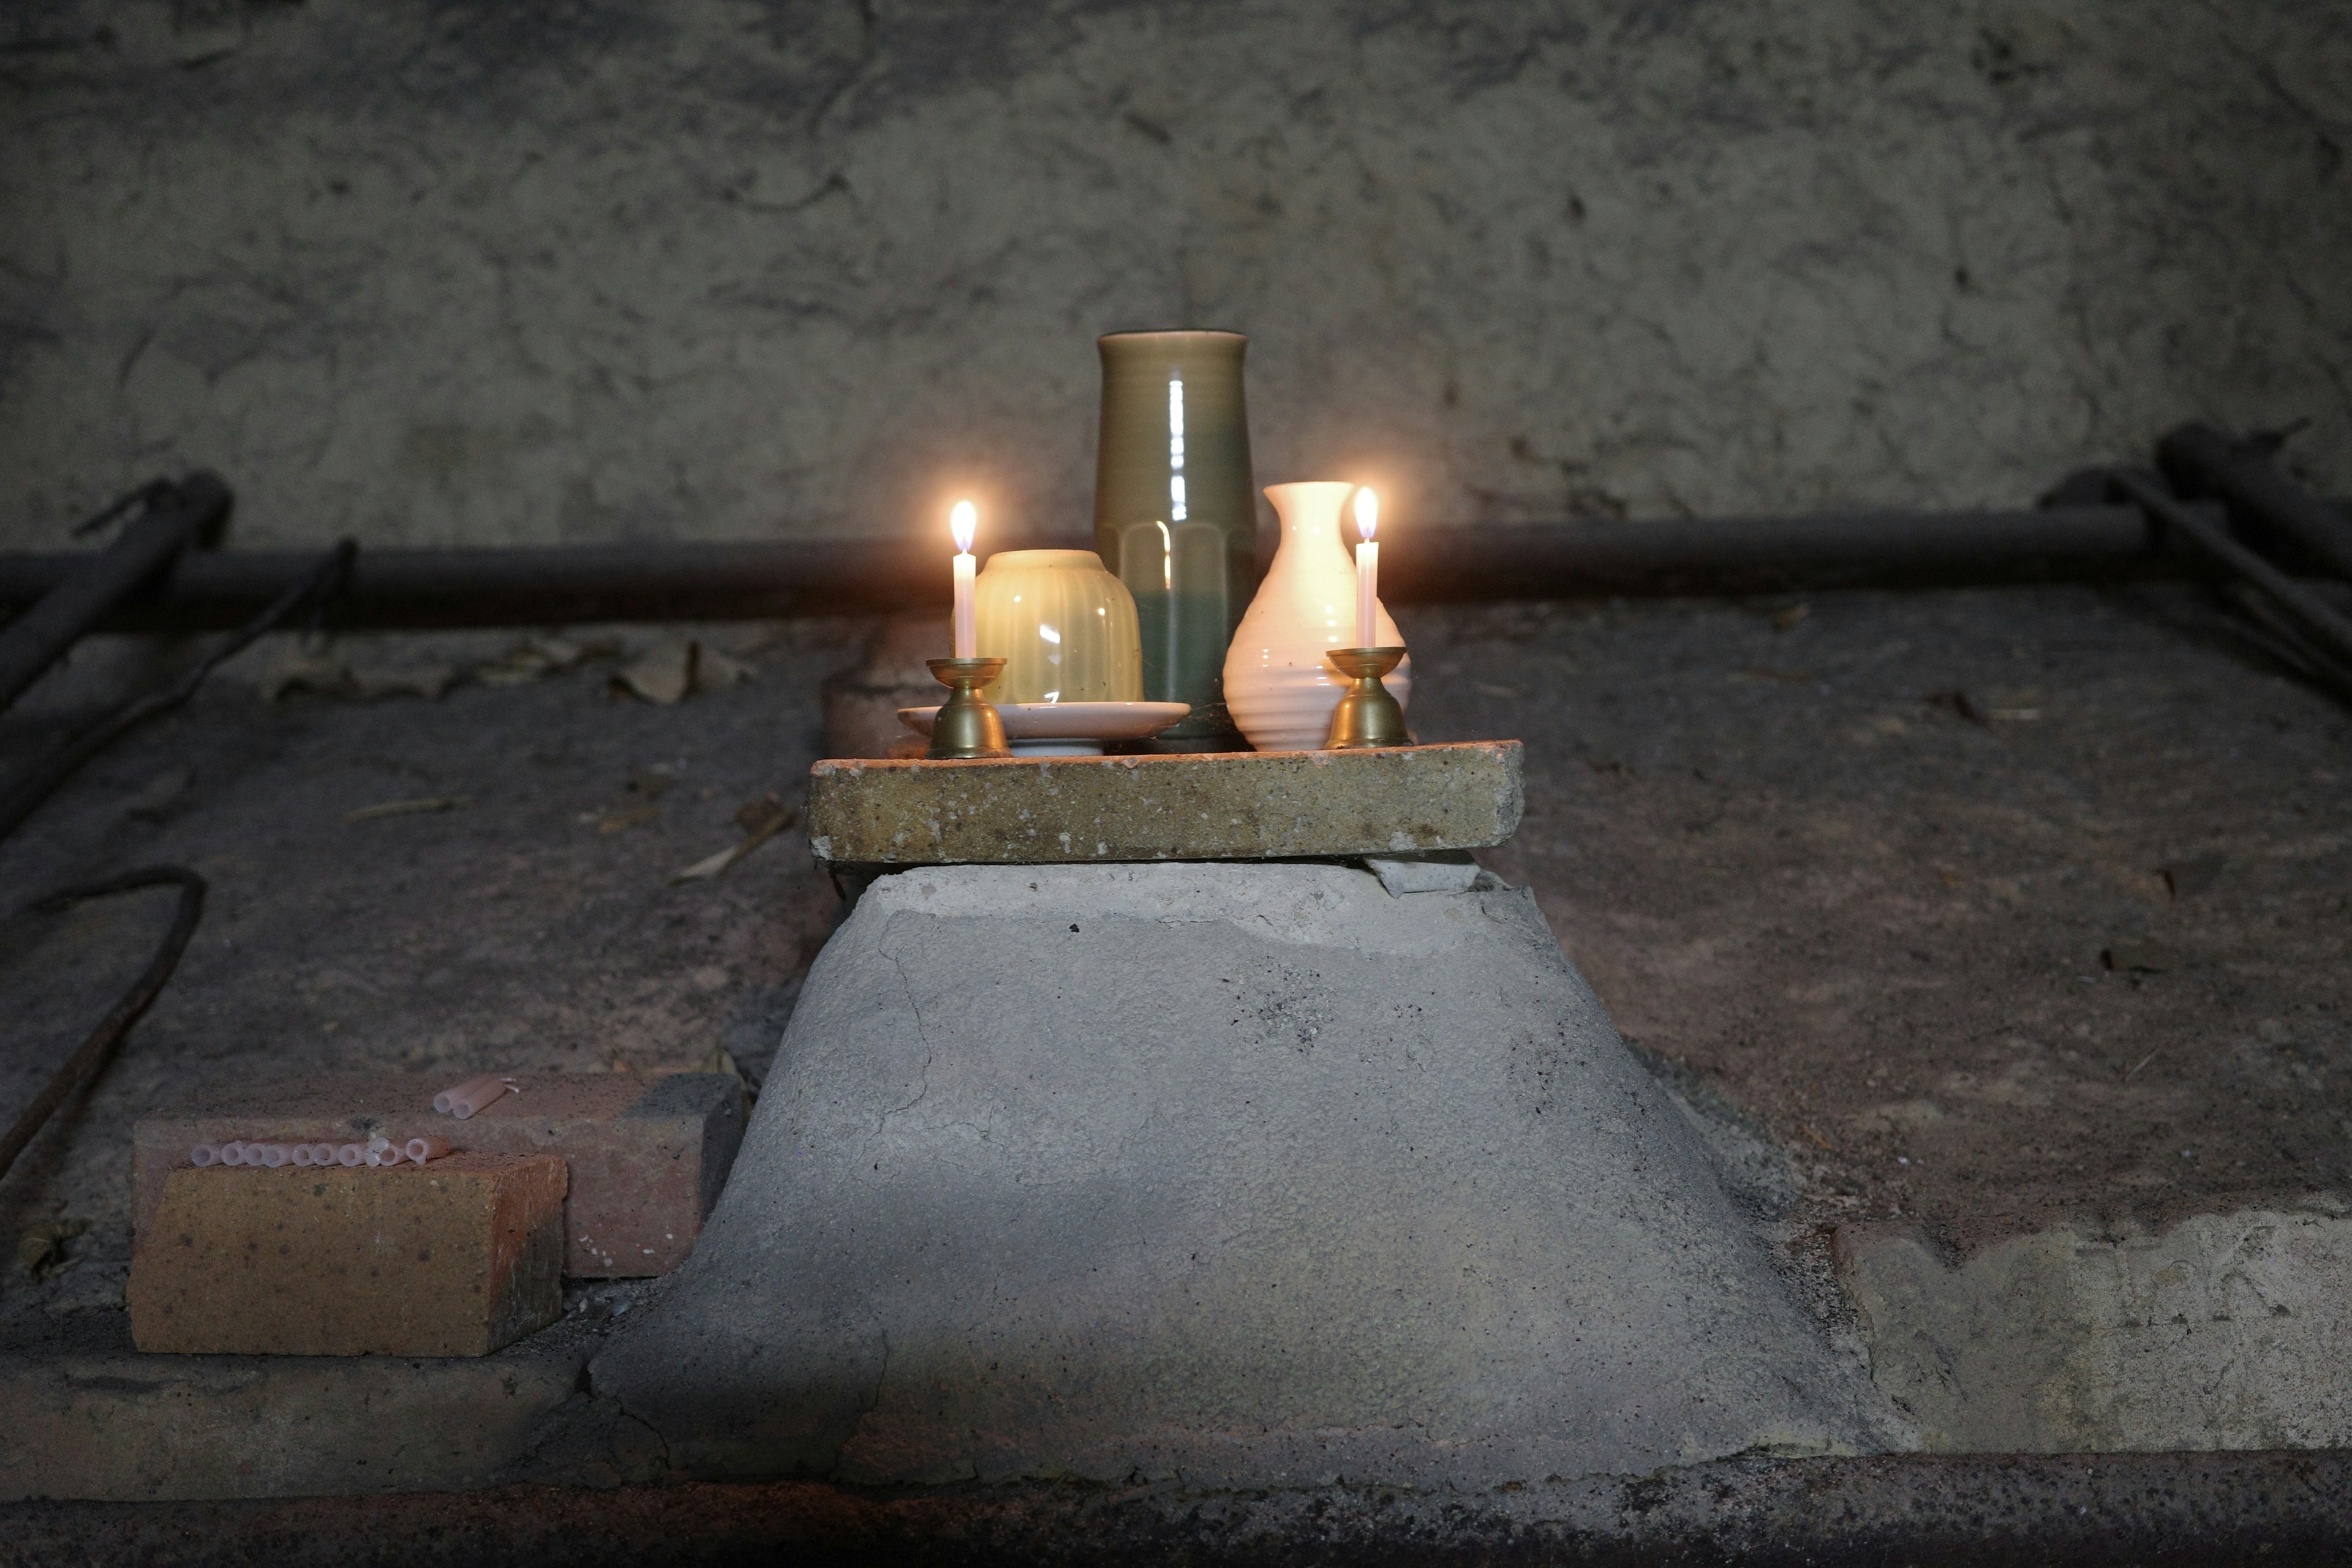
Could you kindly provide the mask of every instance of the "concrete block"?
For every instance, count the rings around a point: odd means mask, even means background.
[[[914,865],[1253,859],[1409,853],[1497,846],[1515,833],[1522,813],[1521,748],[1516,740],[1360,751],[949,761],[827,760],[812,769],[807,822],[816,857],[843,864]]]
[[[674,1465],[715,1479],[813,1473],[856,1483],[1178,1478],[1199,1488],[1386,1483],[1477,1489],[1591,1473],[1635,1473],[1733,1454],[1851,1452],[1903,1445],[1908,1435],[1861,1366],[1794,1300],[1689,1121],[1628,1051],[1524,891],[1388,893],[1370,872],[1336,864],[929,867],[875,881],[808,976],[737,1170],[696,1256],[591,1365],[594,1386],[659,1433]]]
[[[1924,1447],[1937,1452],[2105,1452],[2113,1450],[2345,1447],[2352,1437],[2352,1218],[2333,1195],[2305,1205],[2186,1215],[2162,1229],[2065,1226],[2001,1242],[1962,1260],[1948,1260],[1909,1227],[1841,1227],[1835,1248],[1841,1280],[1862,1310],[1874,1382],[1918,1421]]]
[[[474,1074],[469,1068],[436,1074],[320,1074],[281,1084],[234,1085],[142,1119],[134,1129],[134,1223],[142,1246],[168,1174],[198,1142],[362,1140],[377,1132],[399,1142],[419,1135],[446,1136],[460,1150],[512,1154],[545,1153],[562,1156],[570,1170],[563,1272],[574,1278],[644,1277],[668,1272],[689,1253],[731,1165],[746,1122],[741,1081],[729,1074],[516,1074],[519,1089],[463,1122],[432,1110],[432,1094]]]
[[[135,1253],[126,1297],[134,1341],[141,1352],[309,1355],[482,1356],[561,1317],[564,1166],[558,1157],[466,1153],[395,1168],[190,1168],[169,1173],[146,1245]]]

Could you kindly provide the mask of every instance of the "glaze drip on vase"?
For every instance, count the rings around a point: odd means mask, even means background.
[[[1163,748],[1181,750],[1232,750],[1238,742],[1222,689],[1226,650],[1255,584],[1255,516],[1242,373],[1246,337],[1225,331],[1118,332],[1098,339],[1103,381],[1095,521],[1097,553],[1133,596],[1138,616],[1145,700],[1187,702],[1193,714],[1160,738]]]
[[[1314,750],[1325,746],[1333,711],[1352,682],[1329,665],[1327,650],[1356,646],[1356,568],[1342,536],[1342,508],[1358,487],[1345,482],[1298,482],[1268,487],[1265,492],[1282,520],[1281,542],[1272,564],[1233,638],[1224,663],[1223,690],[1234,719],[1253,747],[1261,751]],[[1402,708],[1409,702],[1412,669],[1409,656],[1383,682]],[[1402,647],[1405,641],[1383,605],[1376,605],[1377,647]]]

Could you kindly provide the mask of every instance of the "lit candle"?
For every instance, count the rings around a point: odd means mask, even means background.
[[[976,658],[975,559],[971,552],[976,529],[976,510],[971,500],[959,500],[950,510],[950,531],[958,551],[953,562],[953,584],[952,654],[957,659]]]
[[[1360,489],[1355,498],[1354,508],[1360,542],[1356,552],[1357,608],[1357,646],[1363,648],[1377,646],[1377,584],[1379,547],[1375,539],[1379,505],[1377,494],[1368,487]]]

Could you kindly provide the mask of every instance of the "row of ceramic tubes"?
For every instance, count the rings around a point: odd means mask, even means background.
[[[451,1152],[447,1140],[418,1136],[398,1146],[379,1136],[362,1143],[268,1143],[233,1142],[224,1144],[199,1143],[191,1150],[191,1163],[197,1167],[250,1165],[270,1168],[330,1166],[387,1168],[405,1163],[424,1163]]]

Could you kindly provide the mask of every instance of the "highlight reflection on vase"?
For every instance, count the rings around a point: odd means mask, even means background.
[[[1268,487],[1265,492],[1282,520],[1282,538],[1275,559],[1233,638],[1223,667],[1223,690],[1234,719],[1253,746],[1261,751],[1313,750],[1324,746],[1332,712],[1349,684],[1325,658],[1327,649],[1356,646],[1355,566],[1341,533],[1343,507],[1357,487],[1345,482],[1300,482]],[[1383,682],[1401,707],[1409,702],[1412,669],[1409,656]],[[1403,638],[1383,605],[1377,605],[1378,646],[1402,647]]]
[[[1242,374],[1245,337],[1218,331],[1111,333],[1098,340],[1103,382],[1096,513],[1097,548],[1134,597],[1139,621],[1145,698],[1189,703],[1194,715],[1162,737],[1163,743],[1231,745],[1234,734],[1221,692],[1224,655],[1254,574],[1255,515]]]

